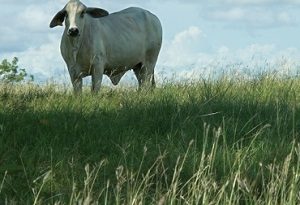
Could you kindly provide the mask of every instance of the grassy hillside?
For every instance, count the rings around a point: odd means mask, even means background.
[[[285,79],[263,76],[252,81],[222,79],[215,81],[204,81],[182,84],[166,84],[152,91],[137,92],[134,88],[103,88],[99,94],[93,96],[87,91],[80,96],[73,96],[71,92],[53,85],[47,86],[26,85],[18,86],[0,86],[0,204],[161,204],[296,204],[300,202],[299,188],[300,166],[300,148],[299,144],[300,118],[300,81],[296,79]]]

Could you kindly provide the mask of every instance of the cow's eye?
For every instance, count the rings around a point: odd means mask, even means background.
[[[81,11],[80,17],[83,18],[85,13],[84,10],[82,13]]]

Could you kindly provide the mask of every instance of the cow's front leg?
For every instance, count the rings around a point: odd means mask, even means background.
[[[79,77],[75,77],[70,80],[72,80],[73,88],[75,94],[80,94],[82,91],[82,77],[78,76]]]
[[[82,78],[81,74],[76,71],[79,69],[74,68],[76,69],[72,68],[74,69],[69,69],[69,71],[73,88],[75,94],[80,94],[82,91]]]
[[[94,65],[92,69],[92,86],[91,90],[93,93],[97,93],[100,89],[102,81],[104,69],[104,66],[100,64],[96,65]]]

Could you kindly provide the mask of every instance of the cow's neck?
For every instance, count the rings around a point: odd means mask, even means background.
[[[81,46],[82,42],[82,36],[78,36],[77,38],[69,38],[69,44],[71,47],[70,46],[72,58],[75,64],[77,62],[77,58],[78,52]]]

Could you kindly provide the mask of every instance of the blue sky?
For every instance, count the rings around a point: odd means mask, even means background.
[[[224,72],[229,72],[239,75],[275,70],[279,73],[294,75],[300,71],[300,0],[164,0],[151,0],[147,1],[137,0],[101,0],[82,0],[87,6],[102,7],[111,13],[130,6],[137,6],[145,8],[156,14],[162,22],[164,33],[163,46],[156,69],[156,77],[158,81],[167,78],[185,79],[209,77]],[[1,24],[0,31],[0,59],[18,57],[20,66],[25,68],[30,73],[34,74],[36,79],[41,82],[49,80],[70,82],[66,66],[61,57],[59,49],[59,45],[63,27],[50,29],[49,24],[54,14],[65,5],[66,0],[52,0],[48,1],[30,0],[0,0],[1,6],[0,20]],[[133,78],[133,74],[129,72],[126,79]]]

